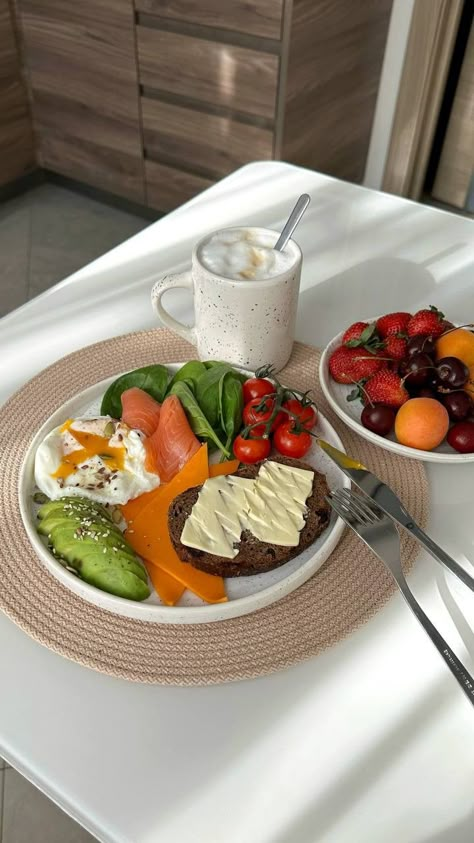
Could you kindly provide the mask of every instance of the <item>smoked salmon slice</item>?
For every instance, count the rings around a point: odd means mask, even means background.
[[[178,397],[170,394],[163,402],[158,426],[152,435],[144,441],[145,447],[147,452],[146,469],[158,473],[162,482],[168,482],[175,476],[199,449],[201,444],[192,431]]]
[[[142,431],[146,437],[151,437],[158,427],[161,409],[161,405],[147,393],[138,387],[133,387],[124,391],[121,396],[122,410],[122,419],[130,428]]]

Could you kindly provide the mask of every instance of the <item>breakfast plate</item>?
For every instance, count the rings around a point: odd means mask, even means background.
[[[401,456],[428,462],[451,464],[463,464],[469,462],[474,462],[474,453],[456,453],[446,441],[431,451],[417,449],[403,445],[397,442],[393,432],[385,437],[372,432],[363,426],[360,419],[363,406],[358,400],[348,401],[347,397],[353,389],[352,385],[338,383],[330,376],[329,367],[329,360],[333,351],[341,345],[344,331],[340,331],[328,344],[324,349],[321,356],[319,366],[319,378],[322,391],[329,404],[339,418],[349,427],[369,442]],[[378,317],[375,317],[367,321],[373,322]]]
[[[208,604],[189,591],[185,591],[177,606],[165,606],[155,592],[142,602],[125,599],[103,591],[85,582],[57,561],[37,532],[37,506],[32,498],[35,490],[34,471],[35,457],[39,446],[49,433],[67,420],[77,417],[95,417],[99,415],[101,400],[108,387],[116,380],[115,376],[102,381],[83,391],[57,409],[36,434],[25,457],[20,475],[19,494],[20,511],[29,540],[47,570],[67,588],[90,603],[119,615],[150,622],[180,624],[187,623],[201,623],[228,619],[250,613],[273,603],[296,589],[317,572],[338,544],[344,528],[343,522],[332,515],[328,526],[311,546],[280,567],[268,572],[250,576],[229,578],[225,581],[228,602]],[[303,460],[326,476],[330,490],[350,485],[348,480],[321,450],[315,438],[311,448]],[[328,420],[320,412],[314,433],[340,450],[344,450],[341,440]],[[170,374],[174,374],[182,364],[166,364]]]

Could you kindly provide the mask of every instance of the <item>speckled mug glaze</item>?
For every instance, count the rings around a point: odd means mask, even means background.
[[[283,368],[291,355],[293,343],[301,272],[302,256],[299,246],[291,239],[285,248],[293,253],[294,260],[290,268],[282,273],[263,280],[234,280],[213,273],[200,262],[199,250],[214,232],[203,238],[193,249],[191,269],[176,275],[167,275],[156,282],[151,293],[152,305],[163,324],[197,347],[199,358],[203,360],[214,359],[223,360],[253,371],[266,363],[271,363],[277,371]],[[193,291],[194,299],[195,325],[189,328],[176,320],[162,307],[161,299],[164,292],[173,288],[187,288]],[[272,235],[275,243],[280,233],[264,228],[240,226],[226,230],[245,230],[255,234]]]

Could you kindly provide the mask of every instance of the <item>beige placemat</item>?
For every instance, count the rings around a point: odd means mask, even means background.
[[[353,534],[347,531],[331,557],[314,577],[286,598],[253,614],[221,622],[193,625],[156,624],[124,618],[87,603],[50,575],[32,549],[22,524],[18,501],[19,472],[27,449],[38,428],[57,408],[80,391],[113,374],[155,362],[183,361],[196,356],[193,348],[166,330],[159,329],[122,336],[92,345],[63,358],[28,382],[0,411],[0,608],[33,638],[53,650],[81,664],[112,675],[140,682],[185,685],[202,685],[255,677],[276,671],[313,656],[347,636],[376,613],[395,590],[390,577],[378,561]],[[396,490],[414,517],[422,526],[427,521],[428,489],[423,463],[399,458],[366,442],[346,428],[331,412],[320,391],[317,376],[319,353],[315,348],[297,343],[289,364],[280,376],[283,383],[302,390],[313,389],[319,406],[338,431],[348,452],[360,459]],[[402,551],[407,569],[412,564],[418,546],[403,534]]]

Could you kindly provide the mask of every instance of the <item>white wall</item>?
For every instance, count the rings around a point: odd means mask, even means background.
[[[380,190],[389,146],[392,127],[411,20],[415,0],[394,0],[392,10],[374,118],[363,185]]]

